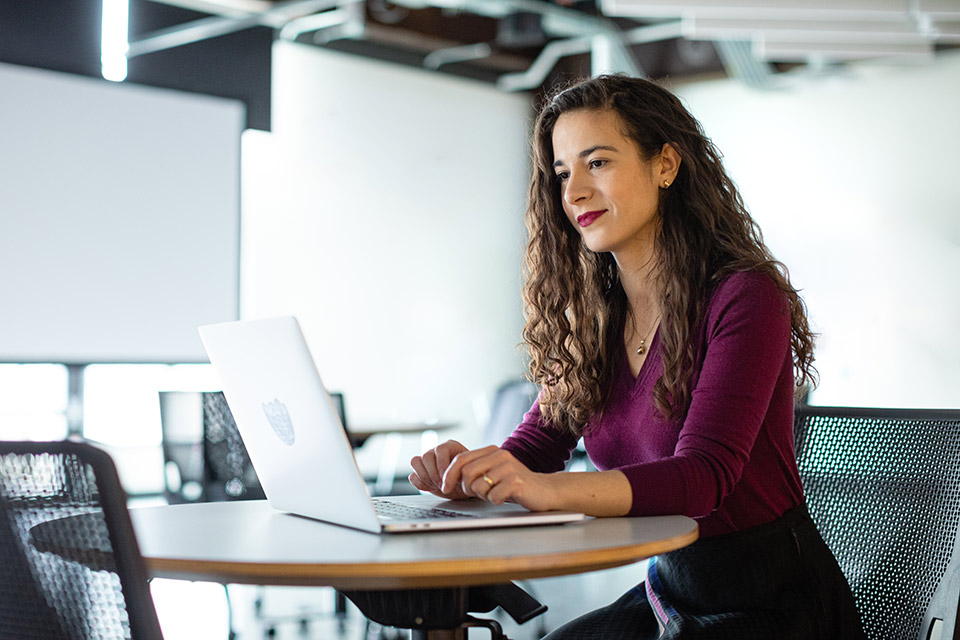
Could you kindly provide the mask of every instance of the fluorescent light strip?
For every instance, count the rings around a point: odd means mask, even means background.
[[[693,14],[721,18],[773,18],[796,19],[860,19],[901,20],[910,18],[912,3],[907,0],[600,0],[603,15],[642,18],[665,17],[680,17]]]
[[[102,0],[101,66],[101,73],[104,78],[111,81],[120,82],[126,79],[127,75],[128,29],[129,0]]]
[[[928,61],[933,55],[933,48],[930,43],[910,44],[886,43],[806,43],[794,42],[790,43],[767,41],[758,38],[754,42],[754,53],[761,59],[773,62],[805,62],[810,60],[843,61],[879,58]]]
[[[925,39],[918,26],[911,22],[871,21],[777,20],[737,20],[691,16],[683,20],[684,35],[691,39],[748,39],[759,36],[769,41],[830,42],[893,42],[911,44],[920,43]]]

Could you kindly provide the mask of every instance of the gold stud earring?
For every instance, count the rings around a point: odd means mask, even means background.
[[[670,181],[666,180],[664,182],[664,188],[668,188],[670,185]]]

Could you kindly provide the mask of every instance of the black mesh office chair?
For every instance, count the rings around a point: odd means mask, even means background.
[[[798,464],[810,512],[851,585],[869,639],[874,640],[927,640],[960,638],[956,627],[960,594],[960,559],[957,555],[960,526],[960,410],[898,410],[802,406],[796,410],[795,432]]]
[[[6,640],[162,640],[145,570],[114,464],[106,453],[88,445],[68,442],[46,443],[22,443],[0,442],[0,636]]]

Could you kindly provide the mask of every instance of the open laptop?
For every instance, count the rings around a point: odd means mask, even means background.
[[[323,384],[295,317],[284,317],[206,325],[198,329],[209,358],[220,377],[226,399],[267,498],[274,509],[370,532],[400,532],[566,523],[584,519],[584,514],[565,512],[532,512],[514,503],[497,506],[479,500],[449,501],[430,495],[397,496],[371,499],[334,403]]]

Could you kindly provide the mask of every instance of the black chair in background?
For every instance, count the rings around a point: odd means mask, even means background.
[[[525,379],[516,379],[504,382],[497,389],[491,402],[489,418],[484,428],[480,445],[500,445],[514,430],[521,422],[525,414],[531,407],[538,396],[539,386]],[[596,470],[586,453],[582,440],[571,453],[571,457],[566,466],[567,471],[589,471]]]
[[[86,444],[68,442],[46,443],[22,443],[0,442],[0,636],[6,640],[99,640],[104,639],[163,640],[149,588],[147,575],[126,507],[126,495],[122,489],[112,459],[104,452]],[[53,524],[38,541],[33,535],[44,523]]]
[[[538,388],[536,384],[524,379],[506,380],[496,390],[490,406],[490,412],[488,420],[483,430],[482,445],[500,445],[514,430],[521,422],[525,413],[531,408],[538,395]]]
[[[234,419],[222,392],[203,392],[202,397],[202,419],[204,444],[205,482],[208,501],[220,501],[254,499],[264,499],[265,495],[241,438]]]
[[[960,470],[960,410],[876,409],[800,406],[795,413],[795,434],[798,463],[810,513],[849,581],[869,640],[945,640],[959,637],[957,619],[960,596]]]
[[[165,496],[170,503],[263,499],[264,494],[223,394],[217,391],[201,392],[165,391],[159,393],[163,451],[165,466]]]

